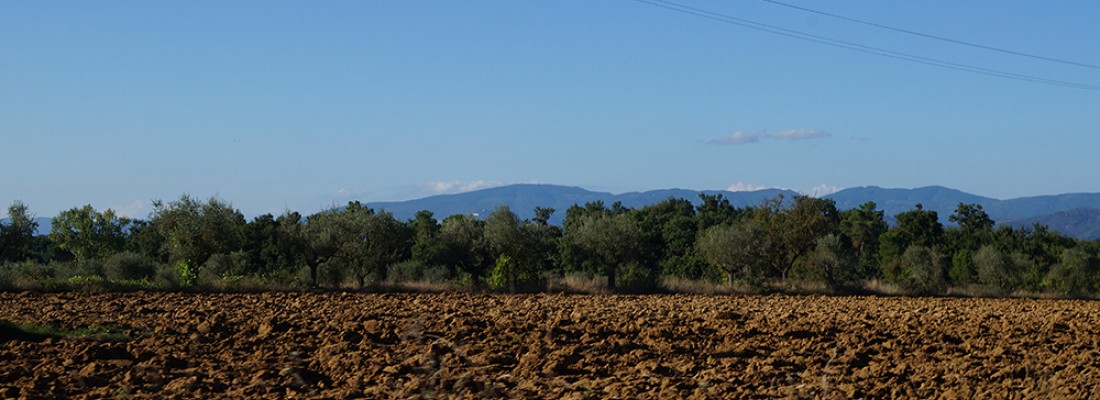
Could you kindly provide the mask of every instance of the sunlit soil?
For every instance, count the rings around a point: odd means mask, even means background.
[[[89,294],[0,293],[0,320],[65,327],[106,327],[125,334],[122,338],[17,339],[0,343],[0,397],[50,398],[632,398],[1087,398],[1100,396],[1100,303],[1083,301],[791,296],[587,295],[369,294],[340,293],[192,294],[164,293]]]

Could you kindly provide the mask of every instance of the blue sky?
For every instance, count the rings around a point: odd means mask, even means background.
[[[1097,157],[1100,146],[1100,92],[1023,82],[906,62],[789,38],[630,1],[364,1],[288,2],[266,1],[153,1],[65,2],[0,0],[0,207],[21,199],[40,217],[85,204],[146,218],[153,199],[219,195],[250,216],[289,209],[308,213],[351,200],[401,200],[512,183],[552,183],[618,193],[673,187],[703,189],[782,187],[818,194],[854,186],[916,187],[936,184],[997,198],[1076,192],[1100,192]],[[790,4],[924,33],[1100,66],[1100,3],[1087,1],[1044,2],[958,1],[889,2],[788,0]],[[757,0],[681,1],[684,5],[792,30],[962,64],[1100,87],[1100,70],[1018,57],[870,27]]]

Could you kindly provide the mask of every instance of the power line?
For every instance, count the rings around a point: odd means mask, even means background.
[[[984,75],[1043,84],[1094,91],[1100,91],[1100,86],[1082,83],[1058,80],[963,64],[884,49],[797,31],[735,17],[664,0],[633,0],[641,3],[665,9],[751,29],[811,42],[854,51],[926,65]]]
[[[856,23],[893,31],[950,43],[1024,57],[1077,66],[1096,69],[1100,69],[1100,65],[1086,63],[1044,56],[991,46],[923,33],[905,29],[830,13],[774,0],[761,0],[761,1],[798,10]]]

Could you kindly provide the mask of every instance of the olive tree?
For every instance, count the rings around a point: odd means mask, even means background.
[[[741,221],[712,226],[704,230],[700,235],[696,243],[696,250],[708,264],[726,275],[728,284],[732,285],[739,281],[743,281],[751,286],[757,287],[761,285],[764,273],[763,256],[768,247],[766,236],[762,227],[752,220]]]
[[[567,236],[571,237],[573,243],[588,253],[594,255],[602,265],[602,269],[607,278],[607,289],[615,292],[617,275],[620,269],[632,262],[636,262],[644,240],[642,231],[629,215],[625,213],[593,213],[582,218],[574,228],[566,232]]]
[[[940,253],[929,247],[918,245],[913,245],[908,247],[902,255],[900,260],[901,272],[898,283],[907,291],[918,294],[943,294],[947,288],[947,283],[944,275],[943,258]]]
[[[485,238],[485,222],[475,219],[471,216],[458,214],[448,217],[443,220],[439,235],[442,244],[441,259],[445,263],[469,274],[471,286],[476,287],[480,285],[483,277],[494,265],[496,257],[492,255],[491,249]]]
[[[164,251],[176,265],[180,276],[180,283],[186,285],[193,283],[201,266],[214,254],[228,254],[241,248],[246,221],[241,213],[233,208],[231,204],[213,197],[204,202],[196,200],[184,193],[179,200],[166,203],[159,200],[153,202],[154,210],[150,222],[164,239]]]
[[[1096,276],[1096,259],[1087,252],[1079,248],[1072,248],[1061,251],[1059,262],[1054,265],[1048,274],[1047,279],[1049,286],[1060,294],[1067,296],[1082,296],[1092,291]]]
[[[25,204],[19,201],[14,201],[8,209],[8,223],[0,223],[0,262],[9,261],[22,261],[28,259],[31,255],[31,250],[38,225]]]
[[[79,260],[95,259],[103,259],[124,249],[127,239],[127,230],[130,220],[116,215],[111,208],[98,213],[90,204],[85,206],[64,211],[52,219],[52,227],[49,236],[62,249],[70,252]]]

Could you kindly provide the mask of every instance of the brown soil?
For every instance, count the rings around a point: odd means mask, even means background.
[[[72,327],[114,327],[129,330],[130,339],[113,341],[101,338],[17,339],[0,343],[0,398],[734,398],[1096,398],[1100,392],[1100,303],[1083,301],[769,296],[761,297],[662,295],[630,296],[423,294],[189,294],[167,293],[83,294],[0,293],[0,320]]]

